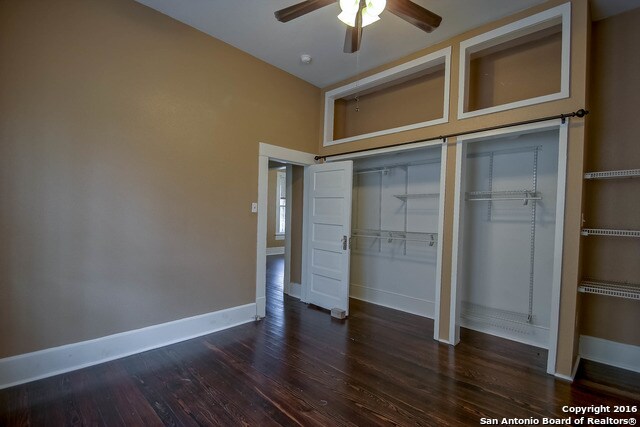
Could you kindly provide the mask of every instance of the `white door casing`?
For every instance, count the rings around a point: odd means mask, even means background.
[[[350,249],[352,193],[353,161],[342,161],[308,166],[305,171],[305,198],[306,258],[305,279],[303,285],[303,300],[326,309],[343,309],[348,316]]]

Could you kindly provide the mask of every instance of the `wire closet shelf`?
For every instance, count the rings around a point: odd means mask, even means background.
[[[636,178],[640,177],[640,169],[630,169],[626,170],[600,171],[584,173],[584,179],[590,180],[605,179],[630,178]]]
[[[588,228],[584,228],[580,231],[582,236],[600,236],[619,237],[623,237],[640,238],[640,230],[630,230],[610,229]]]
[[[590,280],[585,280],[580,283],[579,290],[582,293],[594,294],[635,300],[640,300],[640,284],[635,284],[615,282]]]

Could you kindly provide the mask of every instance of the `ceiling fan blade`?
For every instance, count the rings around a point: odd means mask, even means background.
[[[276,11],[274,14],[277,20],[281,22],[287,22],[294,19],[316,10],[334,3],[337,1],[335,0],[308,0],[302,2],[280,10]]]
[[[355,23],[355,27],[347,27],[345,39],[344,52],[347,53],[352,53],[357,52],[360,48],[362,37],[362,12],[366,5],[366,0],[360,0],[359,9],[356,15]]]
[[[386,10],[426,32],[430,33],[439,26],[442,20],[442,17],[416,4],[409,0],[387,0]]]

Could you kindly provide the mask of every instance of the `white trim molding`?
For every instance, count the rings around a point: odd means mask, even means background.
[[[636,372],[640,372],[640,346],[629,345],[586,335],[580,335],[579,351],[580,357],[584,359],[605,364],[619,368]]]
[[[285,221],[285,231],[286,229],[284,245],[284,271],[283,286],[285,293],[289,293],[291,282],[291,252],[292,238],[291,234],[292,214],[292,205],[293,169],[293,164],[286,164],[286,198]]]
[[[428,318],[433,319],[435,305],[434,301],[413,297],[394,292],[374,288],[367,286],[350,283],[350,293],[349,297],[381,306]]]
[[[267,256],[274,255],[281,255],[285,254],[285,247],[283,246],[279,246],[281,247],[270,247],[266,248],[266,254]]]
[[[60,374],[98,364],[198,337],[253,321],[255,318],[256,308],[254,303],[230,308],[182,319],[85,341],[0,359],[0,389]]]
[[[449,122],[450,75],[451,53],[451,46],[445,48],[405,63],[332,90],[325,93],[324,126],[324,133],[323,146],[330,146],[383,135],[405,131]],[[337,99],[356,94],[409,76],[417,72],[430,69],[441,65],[445,67],[444,95],[443,104],[443,117],[427,121],[403,126],[335,140],[333,139],[334,127],[334,104]]]
[[[440,309],[442,289],[442,276],[443,272],[442,265],[442,258],[444,243],[444,228],[445,212],[446,186],[447,164],[447,159],[448,145],[446,140],[442,145],[441,154],[440,194],[438,212],[438,224],[437,259],[436,270],[435,300],[433,316],[434,320],[434,340],[440,340]]]
[[[571,25],[571,3],[566,3],[504,26],[460,42],[459,92],[458,97],[458,119],[463,119],[522,107],[570,97],[570,69]],[[470,57],[474,53],[506,43],[521,37],[541,31],[551,27],[560,23],[562,27],[562,42],[560,72],[560,91],[554,93],[472,111],[465,111],[468,105],[469,89],[469,79]]]
[[[267,157],[271,160],[304,166],[316,163],[315,162],[315,154],[308,153],[261,142],[259,144],[259,156],[263,156]]]
[[[560,124],[559,133],[558,160],[556,200],[556,216],[554,244],[554,260],[552,278],[552,284],[549,337],[548,338],[548,352],[547,373],[552,374],[556,373],[556,366],[560,311],[560,301],[562,282],[562,260],[564,249],[564,232],[567,170],[569,127],[567,122]],[[577,369],[577,362],[573,374],[575,377],[575,369]]]

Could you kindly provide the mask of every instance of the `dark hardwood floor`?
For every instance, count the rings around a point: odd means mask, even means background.
[[[339,425],[375,426],[380,425],[479,425],[481,418],[568,418],[562,406],[617,405],[638,405],[638,376],[630,376],[624,371],[588,364],[586,369],[603,374],[610,383],[602,386],[596,381],[580,379],[571,384],[557,380],[545,373],[546,351],[471,331],[463,331],[462,341],[455,349],[432,340],[433,322],[428,319],[353,300],[350,318],[344,322],[331,319],[328,314],[282,294],[282,257],[269,257],[267,318],[260,321],[107,363],[0,391],[0,426],[30,425],[43,426],[78,425],[134,426],[143,425],[252,425],[257,426],[280,425],[326,426]],[[616,377],[624,378],[622,390],[615,387]]]

